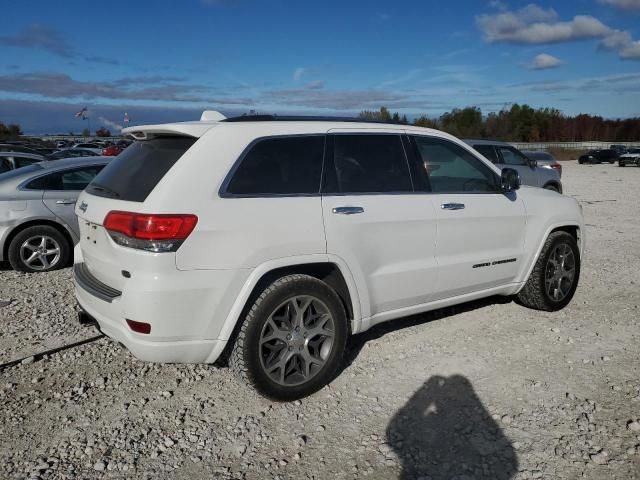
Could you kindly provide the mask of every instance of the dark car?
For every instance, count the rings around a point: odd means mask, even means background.
[[[602,149],[600,150],[591,150],[587,152],[578,159],[578,164],[591,164],[609,162],[607,163],[613,164],[618,159],[618,155],[615,150],[609,149]]]
[[[10,143],[0,143],[0,152],[8,152],[25,153],[37,155],[41,153],[33,148],[27,147],[27,146]]]

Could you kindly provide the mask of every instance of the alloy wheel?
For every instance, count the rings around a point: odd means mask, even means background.
[[[307,382],[320,372],[328,360],[333,348],[333,342],[335,329],[334,320],[327,305],[316,297],[305,295],[292,297],[281,304],[270,314],[262,329],[259,341],[261,367],[273,381],[284,386],[296,386]]]
[[[42,271],[48,270],[56,266],[60,259],[61,255],[61,247],[55,239],[49,236],[43,235],[39,235],[28,238],[20,247],[20,258],[24,264],[33,270]]]
[[[547,261],[545,272],[545,288],[549,298],[556,302],[562,301],[570,292],[574,282],[576,269],[576,263],[573,251],[567,243],[562,243],[554,247]]]

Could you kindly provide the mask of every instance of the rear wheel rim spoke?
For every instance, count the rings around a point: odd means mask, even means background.
[[[326,304],[318,298],[308,295],[300,295],[289,298],[279,305],[269,316],[263,327],[259,340],[260,360],[263,369],[272,381],[284,386],[296,386],[307,382],[318,374],[323,368],[333,349],[334,320]]]
[[[41,271],[47,270],[57,265],[60,260],[62,250],[60,244],[53,238],[47,235],[38,235],[29,238],[23,242],[19,250],[19,255],[22,262],[32,270]]]

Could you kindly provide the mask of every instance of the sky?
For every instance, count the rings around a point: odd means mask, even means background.
[[[92,2],[69,0],[58,2],[32,0],[5,4],[0,41],[0,122],[20,124],[25,133],[80,132],[90,121],[92,130],[104,126],[118,132],[127,111],[132,125],[198,119],[204,109],[214,109],[231,116],[255,110],[262,113],[348,115],[383,106],[411,117],[422,115],[434,117],[456,107],[477,106],[485,114],[515,103],[557,108],[568,114],[588,113],[610,118],[640,117],[640,0],[577,0],[524,2],[513,0],[385,1],[365,0],[312,2],[275,0],[182,0],[128,1]],[[87,106],[90,120],[75,119],[74,113]]]

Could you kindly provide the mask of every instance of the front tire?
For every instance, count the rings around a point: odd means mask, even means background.
[[[14,270],[30,273],[45,272],[56,270],[64,267],[69,264],[72,252],[72,248],[65,235],[55,228],[47,225],[35,225],[27,228],[18,233],[10,242],[8,250],[8,260]]]
[[[314,393],[332,380],[342,360],[348,334],[348,326],[344,307],[336,292],[325,283],[311,276],[296,274],[280,278],[264,289],[249,310],[240,329],[230,359],[230,366],[243,380],[262,394],[277,401],[288,401],[298,399]]]
[[[580,273],[580,253],[575,238],[567,232],[558,231],[551,233],[545,242],[535,266],[524,287],[517,295],[518,302],[527,307],[538,310],[549,311],[556,311],[566,307],[573,297],[578,284]]]

